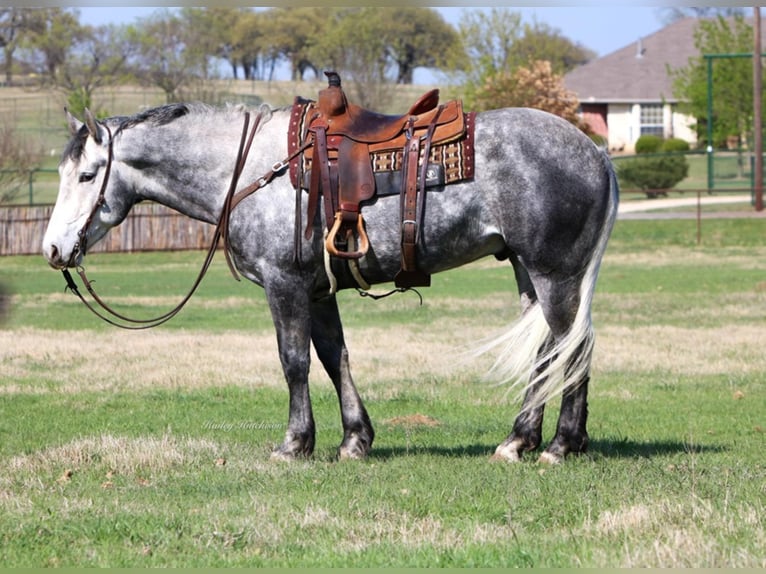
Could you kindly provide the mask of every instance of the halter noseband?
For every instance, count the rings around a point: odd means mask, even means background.
[[[68,266],[73,267],[77,266],[77,259],[80,254],[85,255],[87,247],[87,233],[93,219],[98,211],[105,203],[105,196],[111,170],[111,166],[113,161],[113,140],[112,133],[108,125],[102,124],[106,130],[109,138],[107,157],[107,161],[104,176],[99,194],[89,215],[82,227],[77,234],[78,239],[68,262]]]

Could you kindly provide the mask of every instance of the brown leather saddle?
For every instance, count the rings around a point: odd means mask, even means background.
[[[313,232],[313,224],[321,195],[324,203],[328,228],[325,246],[331,256],[348,260],[358,260],[368,251],[369,243],[361,210],[362,203],[375,197],[376,181],[372,158],[379,153],[401,153],[401,197],[402,267],[395,279],[397,287],[430,286],[430,276],[417,269],[416,250],[424,207],[426,173],[431,147],[463,138],[466,133],[466,120],[460,99],[439,105],[439,90],[432,90],[426,93],[402,116],[380,114],[349,103],[342,89],[340,77],[336,72],[324,72],[328,78],[328,88],[320,90],[317,102],[296,102],[310,107],[307,113],[297,114],[295,107],[291,129],[291,146],[299,145],[294,132],[301,132],[302,138],[313,137],[307,218],[304,236],[309,239]]]

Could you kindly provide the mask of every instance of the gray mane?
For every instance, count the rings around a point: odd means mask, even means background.
[[[219,111],[233,111],[239,109],[236,105],[219,108],[203,103],[172,103],[148,109],[131,116],[114,116],[101,121],[105,123],[112,124],[116,127],[113,135],[115,136],[122,131],[143,124],[147,124],[153,127],[158,127],[169,124],[178,119],[188,115],[209,114]],[[63,153],[63,159],[78,160],[82,155],[85,143],[89,134],[87,127],[83,125],[77,134],[70,139]]]

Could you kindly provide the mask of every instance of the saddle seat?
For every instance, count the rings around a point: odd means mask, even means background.
[[[439,89],[433,89],[419,98],[404,115],[387,115],[368,110],[357,105],[346,102],[341,114],[327,117],[328,125],[328,135],[344,136],[361,143],[378,144],[391,141],[403,131],[410,117],[416,117],[418,125],[427,124],[434,114],[439,102]]]
[[[325,122],[329,149],[336,149],[343,137],[361,143],[368,144],[370,152],[403,148],[408,138],[406,132],[408,128],[414,131],[425,130],[436,118],[436,129],[433,142],[438,143],[446,138],[460,136],[464,130],[462,119],[462,106],[460,101],[451,101],[439,108],[439,90],[435,89],[428,91],[416,101],[404,115],[388,115],[368,110],[357,105],[348,102],[341,87],[339,75],[335,72],[325,72],[328,78],[328,88],[320,91],[317,106],[320,113],[319,119],[314,121]]]
[[[314,136],[311,178],[305,237],[310,238],[320,195],[323,195],[329,229],[325,242],[327,253],[341,259],[357,260],[364,256],[369,247],[360,205],[375,196],[376,186],[371,158],[373,153],[397,150],[403,153],[403,187],[401,191],[403,207],[402,232],[403,262],[397,283],[412,286],[430,284],[430,277],[416,270],[415,251],[418,223],[416,214],[423,215],[425,184],[418,185],[418,176],[425,168],[431,145],[449,142],[462,138],[466,132],[466,123],[460,99],[439,105],[439,90],[431,90],[418,99],[404,115],[384,115],[349,103],[341,87],[340,76],[335,72],[324,72],[328,79],[328,87],[320,92],[307,128]],[[425,159],[418,165],[421,152]],[[425,172],[420,179],[425,182]]]

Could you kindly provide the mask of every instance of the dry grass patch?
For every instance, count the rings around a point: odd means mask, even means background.
[[[89,391],[128,391],[152,388],[199,388],[236,385],[257,387],[281,384],[283,379],[277,356],[274,334],[179,332],[156,331],[150,332],[125,332],[111,331],[97,334],[87,331],[62,331],[22,329],[11,332],[0,330],[0,392],[11,393],[20,392],[43,393],[52,391],[66,393]]]
[[[47,309],[59,307],[63,305],[79,306],[83,304],[70,293],[60,292],[56,293],[31,295],[15,298],[14,303],[15,307],[20,310]],[[189,303],[190,307],[207,310],[224,310],[235,309],[240,311],[244,309],[262,308],[263,301],[255,297],[231,297],[213,299],[197,297]],[[169,310],[177,305],[183,294],[175,296],[108,296],[108,304],[118,310],[130,306],[153,307]]]
[[[105,434],[100,436],[79,438],[65,444],[48,448],[32,454],[12,457],[8,461],[5,472],[12,474],[19,472],[33,474],[46,473],[62,469],[60,479],[72,478],[77,472],[93,467],[105,469],[105,471],[125,475],[134,475],[139,472],[146,473],[159,473],[178,466],[202,463],[214,464],[219,448],[218,444],[209,440],[175,437],[171,435],[133,438]]]
[[[584,525],[588,535],[596,534],[619,542],[623,548],[621,567],[766,567],[766,557],[732,545],[726,541],[739,539],[741,530],[759,533],[759,539],[764,540],[764,509],[762,503],[726,505],[723,511],[710,502],[692,495],[688,500],[678,501],[663,500],[602,512],[593,523]],[[613,563],[607,558],[605,563]]]
[[[709,267],[713,269],[720,267],[721,253],[714,251],[699,250],[687,247],[666,245],[661,249],[636,252],[612,252],[608,250],[604,255],[603,266],[618,265],[642,268],[662,267],[666,266],[681,267]],[[726,266],[739,268],[745,270],[766,269],[766,247],[749,247],[745,248],[726,248]]]
[[[58,393],[134,391],[149,389],[190,389],[235,386],[248,388],[285,386],[273,333],[157,331],[133,333],[109,331],[96,335],[86,331],[56,331],[23,329],[15,331],[0,331],[0,393]],[[421,328],[348,328],[347,336],[354,376],[366,399],[389,399],[398,396],[418,380],[421,393],[440,385],[482,380],[493,357],[467,361],[467,351],[486,335],[482,327],[460,320],[453,330],[445,327],[455,323],[446,319]],[[663,325],[630,327],[607,324],[598,328],[593,372],[619,372],[642,373],[656,371],[688,375],[725,375],[732,378],[766,372],[766,360],[762,352],[763,329],[755,325],[735,325],[714,329],[692,328]],[[324,389],[329,381],[317,358],[313,355],[310,383]]]
[[[431,428],[440,426],[440,421],[429,416],[418,413],[410,415],[399,416],[382,421],[382,424],[393,427],[402,427],[407,429],[411,429],[421,427],[429,427]]]
[[[624,372],[644,373],[654,371],[662,371],[686,375],[709,375],[724,374],[730,377],[763,373],[766,369],[766,358],[763,354],[762,345],[764,329],[758,326],[737,325],[716,329],[697,329],[662,325],[632,328],[607,324],[598,330],[596,349],[594,353],[594,372]]]
[[[130,483],[143,487],[152,486],[151,477],[185,465],[214,465],[220,448],[218,444],[208,440],[171,436],[133,438],[104,434],[99,436],[79,438],[58,446],[49,447],[31,454],[14,456],[4,461],[0,473],[0,508],[7,512],[26,514],[34,510],[35,505],[30,497],[36,492],[47,492],[53,486],[64,487],[69,483],[77,481],[81,473],[97,472],[102,480],[100,489],[111,489],[114,485],[114,481],[127,479]],[[93,506],[93,499],[74,496],[59,498],[60,512],[80,512]]]
[[[263,332],[142,331],[138,332],[108,331],[95,334],[89,331],[60,331],[25,328],[12,331],[0,331],[0,393],[65,393],[177,388],[191,389],[227,386],[256,387],[268,386],[283,387],[284,379],[278,357],[275,334],[270,330]],[[478,327],[445,320],[419,327],[349,328],[346,333],[354,375],[359,382],[375,386],[376,382],[433,378],[448,378],[473,367],[462,363],[460,353],[483,335]],[[312,349],[311,383],[326,384],[328,379]]]

